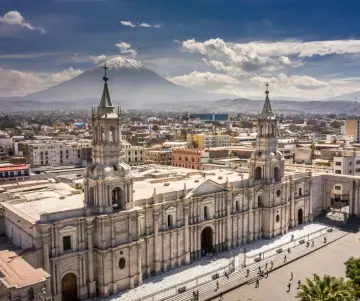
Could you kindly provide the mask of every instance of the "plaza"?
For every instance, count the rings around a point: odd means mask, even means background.
[[[297,291],[297,284],[298,280],[303,281],[307,278],[312,278],[314,273],[316,273],[321,276],[326,274],[339,277],[345,277],[345,267],[344,263],[350,256],[359,257],[358,251],[360,243],[359,241],[360,237],[360,233],[350,233],[342,238],[302,258],[292,262],[285,266],[270,273],[268,278],[260,280],[259,287],[255,289],[255,282],[235,289],[224,295],[224,301],[283,301],[299,300],[295,298]],[[288,282],[292,283],[290,292],[286,293]],[[291,272],[295,273],[292,281],[289,280]]]

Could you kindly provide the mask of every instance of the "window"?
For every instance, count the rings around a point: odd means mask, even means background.
[[[281,195],[281,191],[279,190],[278,189],[276,193],[278,197]]]
[[[341,190],[341,186],[335,185],[334,188],[336,190]]]
[[[69,235],[67,236],[63,236],[63,250],[66,251],[73,249],[71,247],[71,236]]]
[[[360,172],[360,168],[358,168],[357,167],[356,172]]]
[[[341,162],[335,162],[335,165],[340,166],[342,165]]]
[[[360,164],[360,160],[358,160],[357,159],[356,164]]]
[[[350,161],[349,164],[349,166],[352,166],[352,161]]]
[[[280,220],[280,216],[278,215],[276,215],[276,222],[278,223]]]
[[[236,206],[235,210],[237,211],[241,210],[239,208],[239,201],[236,201],[235,204],[235,208]]]
[[[302,188],[299,188],[299,196],[302,196]]]
[[[172,214],[168,214],[167,217],[167,224],[168,228],[172,228],[173,226],[173,216]]]
[[[119,267],[120,269],[124,269],[125,268],[125,264],[126,262],[124,258],[120,258],[119,263]]]
[[[34,289],[32,288],[31,287],[28,291],[28,299],[29,301],[33,301],[34,299]]]
[[[341,170],[337,170],[336,169],[335,174],[341,174]]]
[[[209,215],[208,212],[208,206],[204,206],[204,219],[207,219]]]

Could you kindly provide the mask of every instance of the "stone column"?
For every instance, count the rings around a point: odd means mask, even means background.
[[[155,268],[155,272],[156,274],[160,273],[160,265],[161,247],[159,247],[159,220],[158,222],[159,217],[159,213],[158,211],[154,211],[153,213],[154,221],[154,246]]]
[[[309,184],[309,200],[308,217],[308,222],[311,222],[313,219],[313,194],[312,190],[313,186],[313,181],[310,177]]]
[[[241,243],[240,228],[240,217],[238,214],[236,217],[237,233],[237,245],[238,247]]]
[[[355,191],[354,208],[354,212],[357,216],[359,213],[359,202],[358,204],[359,198],[359,183],[357,182],[355,182]]]
[[[48,233],[44,233],[42,237],[43,251],[43,262],[44,270],[51,275],[52,275],[52,272],[50,270],[50,251],[49,249],[50,237]],[[48,292],[52,291],[50,289],[50,279],[48,279],[45,284],[46,288],[46,291]]]
[[[227,213],[226,220],[226,234],[227,246],[227,250],[230,250],[233,241],[231,233],[231,222],[232,224],[231,215],[231,193],[227,192],[229,193],[226,193],[226,215]]]
[[[295,194],[295,184],[293,183],[290,184],[291,193],[291,197],[290,212],[290,225],[291,227],[295,227]]]
[[[94,279],[94,272],[93,251],[93,244],[92,235],[94,228],[93,229],[92,219],[88,219],[87,222],[87,235],[88,255],[88,260],[87,264],[88,270],[88,291],[89,297],[94,297],[96,293],[96,285]]]
[[[184,206],[184,237],[184,242],[185,262],[186,264],[190,263],[189,243],[189,206],[185,205],[187,206]]]
[[[138,263],[137,261],[138,269],[138,284],[139,286],[142,285],[142,266],[141,268],[142,263],[141,248],[142,244],[140,243],[142,242],[138,243],[137,248]]]
[[[254,237],[254,215],[253,217],[254,212],[252,206],[253,208],[253,203],[252,194],[250,193],[248,193],[248,204],[249,208],[248,215],[248,242],[249,242],[253,241]]]

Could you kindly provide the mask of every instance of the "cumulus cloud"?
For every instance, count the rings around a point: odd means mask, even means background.
[[[106,55],[100,55],[98,56],[90,56],[90,57],[95,64],[101,63],[102,62],[106,60],[107,59]]]
[[[42,34],[46,34],[46,30],[44,28],[40,27],[36,27],[32,25],[28,22],[27,23],[19,11],[8,11],[4,16],[0,17],[0,23],[11,25],[22,26],[20,27],[26,28],[33,31],[39,31],[41,35]]]
[[[190,87],[200,88],[204,88],[207,90],[214,90],[224,85],[234,84],[234,85],[239,83],[238,80],[227,75],[219,74],[208,72],[200,72],[194,71],[194,72],[180,76],[176,76],[167,79],[174,83]]]
[[[78,69],[69,68],[58,72],[52,73],[36,73],[5,69],[0,67],[0,94],[4,96],[22,96],[38,91],[45,89],[71,79],[76,76],[82,73],[82,71]]]
[[[136,24],[130,21],[120,21],[120,23],[121,25],[133,28],[137,27],[144,28],[160,28],[163,26],[160,24],[150,24],[146,22],[143,22]]]
[[[119,49],[121,54],[129,55],[133,57],[136,57],[137,53],[138,52],[134,49],[133,49],[131,44],[124,42],[118,41],[120,42],[114,45]]]

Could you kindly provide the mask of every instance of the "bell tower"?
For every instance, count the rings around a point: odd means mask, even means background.
[[[277,149],[277,121],[276,116],[272,110],[269,98],[269,86],[267,83],[265,92],[266,96],[263,108],[257,119],[257,132],[256,149],[251,156],[250,163],[250,178],[256,183],[269,184],[281,182],[284,175],[284,161],[282,154]]]
[[[103,78],[104,84],[101,100],[98,107],[92,109],[93,145],[93,163],[88,166],[85,171],[84,183],[85,201],[85,206],[95,213],[109,213],[115,210],[120,210],[125,209],[127,205],[133,201],[133,180],[130,166],[125,163],[123,159],[123,147],[121,141],[121,133],[120,110],[119,106],[116,112],[111,100],[108,85],[107,67],[103,66],[105,73]]]

